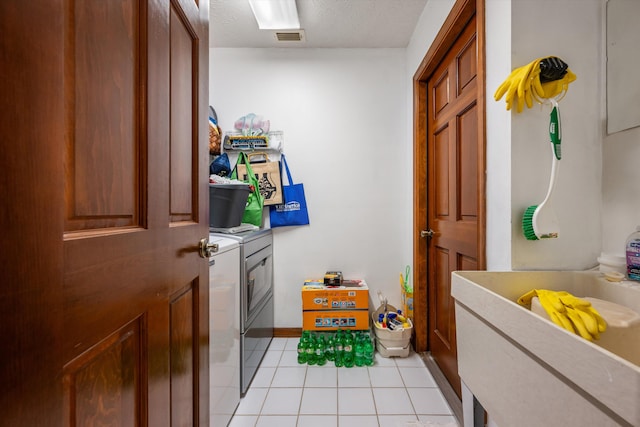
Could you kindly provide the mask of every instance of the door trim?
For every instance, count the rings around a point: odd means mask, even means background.
[[[478,198],[478,267],[481,271],[486,268],[486,227],[485,172],[486,166],[485,97],[485,25],[484,10],[485,0],[457,0],[415,73],[413,79],[413,238],[414,298],[414,321],[416,334],[414,345],[416,352],[423,352],[429,350],[428,335],[427,272],[427,239],[420,237],[420,230],[427,230],[427,126],[426,121],[427,107],[427,82],[435,70],[474,14],[476,15],[477,59],[477,88],[478,128],[479,145],[482,149],[478,151],[478,183],[481,193]]]

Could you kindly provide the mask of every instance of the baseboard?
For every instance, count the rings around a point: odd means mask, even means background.
[[[460,399],[455,392],[429,352],[419,354],[429,370],[448,404],[451,408],[457,420],[459,425],[462,425],[463,416],[462,403]]]
[[[274,328],[274,332],[273,336],[276,337],[290,337],[297,338],[301,337],[301,334],[302,328]]]

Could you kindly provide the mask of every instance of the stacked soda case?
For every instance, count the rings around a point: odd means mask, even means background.
[[[304,330],[297,347],[298,353],[298,363],[312,365],[324,365],[328,362],[333,362],[336,367],[372,366],[374,362],[374,343],[372,337],[368,332],[359,330],[353,331],[339,329],[335,332],[313,332],[308,330]]]
[[[303,330],[318,331],[356,330],[369,330],[369,299],[368,286],[364,280],[357,279],[355,280],[344,280],[340,283],[326,284],[320,280],[306,280],[301,290],[302,304]]]

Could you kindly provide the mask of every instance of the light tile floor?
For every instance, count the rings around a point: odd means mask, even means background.
[[[383,358],[376,352],[374,367],[336,368],[331,361],[324,366],[298,365],[297,360],[297,348],[298,338],[274,338],[248,391],[241,401],[229,427],[339,427],[395,427],[437,425],[456,426],[456,419],[419,355],[413,352],[406,358]]]

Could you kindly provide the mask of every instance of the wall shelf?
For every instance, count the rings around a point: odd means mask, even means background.
[[[270,132],[265,136],[245,136],[226,133],[222,145],[224,151],[229,153],[242,151],[246,152],[257,151],[280,153],[283,151],[283,131],[273,131],[275,132]]]

